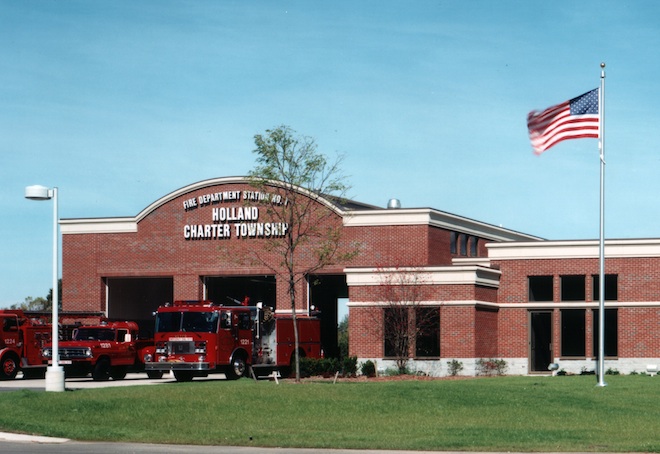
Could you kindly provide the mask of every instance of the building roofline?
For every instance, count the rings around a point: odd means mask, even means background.
[[[486,245],[488,249],[488,256],[491,261],[505,260],[548,259],[600,258],[599,240],[561,240],[559,241],[527,242],[495,243],[490,243]],[[616,239],[605,240],[604,251],[606,258],[660,257],[660,239],[656,238]]]
[[[351,211],[350,216],[344,218],[344,226],[366,226],[407,225],[429,225],[468,234],[495,241],[542,241],[543,238],[523,233],[438,210],[430,208],[399,208],[395,209],[380,209],[364,211]]]
[[[508,229],[461,216],[430,208],[394,208],[386,209],[350,200],[346,200],[331,195],[317,194],[300,187],[295,187],[297,192],[310,197],[323,204],[343,218],[343,224],[348,227],[359,226],[374,227],[388,225],[428,225],[480,237],[492,241],[504,242],[519,241],[542,241],[542,238]],[[167,203],[188,193],[209,187],[230,184],[249,184],[249,177],[233,176],[208,179],[193,183],[175,190],[149,204],[134,217],[82,218],[61,219],[60,223],[62,234],[106,233],[137,233],[137,224],[148,215]],[[272,181],[269,185],[282,187],[284,183]]]

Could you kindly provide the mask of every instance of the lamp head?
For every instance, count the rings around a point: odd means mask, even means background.
[[[48,188],[44,186],[40,185],[34,185],[25,187],[25,198],[32,200],[47,200],[52,199],[53,195],[52,191]]]

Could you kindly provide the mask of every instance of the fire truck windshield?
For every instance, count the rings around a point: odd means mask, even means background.
[[[218,312],[164,312],[157,314],[156,323],[156,332],[201,332],[216,333],[218,325]]]
[[[73,334],[73,340],[92,340],[111,341],[115,340],[115,331],[111,329],[95,328],[78,328]]]

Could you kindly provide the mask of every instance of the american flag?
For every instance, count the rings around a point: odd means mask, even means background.
[[[582,138],[599,138],[599,89],[597,88],[563,103],[548,108],[543,111],[531,111],[527,117],[527,122],[531,143],[535,153],[540,154],[563,140]]]

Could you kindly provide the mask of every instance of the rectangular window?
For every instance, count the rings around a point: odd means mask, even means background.
[[[435,307],[433,308],[418,308],[415,310],[416,336],[415,343],[416,341],[415,354],[416,357],[440,357],[440,321],[439,308]]]
[[[585,357],[585,310],[579,309],[566,309],[561,311],[561,357]]]
[[[457,232],[452,231],[451,233],[450,231],[450,253],[453,254],[457,254],[457,240],[458,236]]]
[[[528,276],[529,300],[530,302],[547,301],[553,301],[553,276]]]
[[[586,280],[584,275],[567,275],[560,277],[561,285],[561,301],[585,301],[585,284]]]
[[[408,338],[409,334],[408,307],[389,307],[384,309],[383,329],[384,337],[384,357],[397,358],[408,357]]]
[[[604,340],[604,352],[606,357],[618,357],[618,313],[617,309],[605,309]],[[599,353],[598,343],[599,337],[599,310],[597,309],[593,311],[593,356],[597,358]]]
[[[467,251],[468,235],[464,234],[460,234],[460,255],[465,256],[467,256]]]
[[[614,274],[610,275],[606,274],[605,276],[604,293],[604,300],[609,301],[614,301],[618,300],[618,275]],[[599,301],[600,289],[599,285],[600,277],[599,275],[593,275],[592,278],[593,287],[592,291],[593,301]]]
[[[477,257],[478,255],[478,237],[474,236],[471,236],[470,241],[470,256],[473,257]]]

